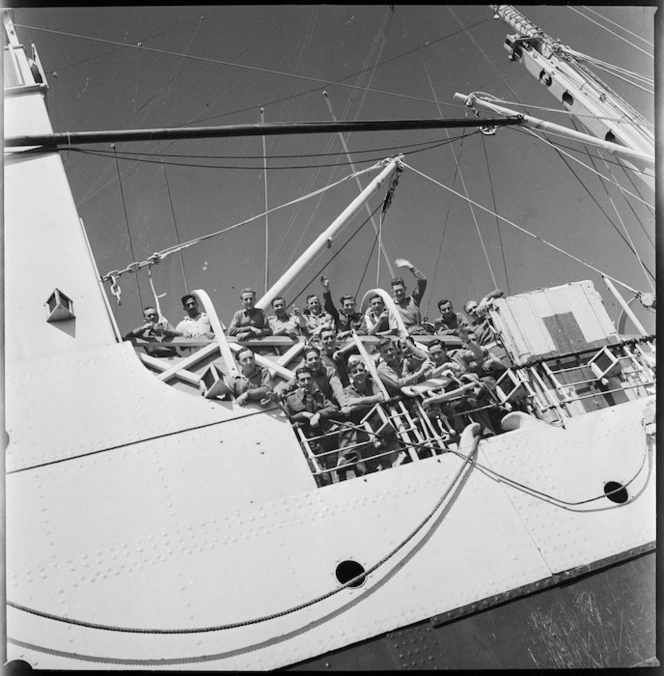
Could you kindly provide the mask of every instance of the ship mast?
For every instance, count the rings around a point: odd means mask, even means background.
[[[504,48],[509,52],[510,60],[521,62],[531,74],[595,136],[606,141],[613,142],[649,156],[654,156],[654,134],[651,126],[645,118],[587,68],[580,63],[571,50],[549,36],[512,6],[506,5],[491,5],[495,18],[501,18],[517,33],[506,37]],[[645,167],[637,161],[624,162],[641,173]]]

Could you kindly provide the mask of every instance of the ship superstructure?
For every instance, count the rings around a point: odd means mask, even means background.
[[[224,380],[238,369],[233,356],[241,345],[226,335],[209,294],[202,288],[194,292],[211,320],[215,340],[175,344],[182,354],[172,361],[148,356],[144,344],[123,343],[57,150],[30,147],[5,154],[6,318],[7,434],[7,654],[42,669],[267,669],[295,664],[386,634],[391,638],[427,620],[429,631],[452,637],[460,620],[547,589],[554,591],[589,574],[653,561],[655,533],[654,429],[655,339],[643,331],[627,336],[617,330],[592,284],[587,280],[496,299],[491,317],[512,364],[483,408],[503,412],[503,434],[482,438],[468,407],[461,416],[468,424],[460,437],[446,416],[431,417],[431,407],[465,393],[441,393],[439,383],[425,383],[415,392],[387,399],[372,412],[395,431],[401,449],[395,466],[343,482],[321,480],[334,474],[321,465],[308,438],[290,424],[281,406],[237,405]],[[7,20],[5,137],[52,133],[45,103],[46,78],[35,51],[28,57]],[[564,641],[529,647],[535,666],[554,650],[578,650],[578,626],[595,638],[607,631],[602,599],[593,591],[568,599]],[[267,338],[246,342],[278,380],[291,379],[304,346],[300,340]],[[387,159],[352,210],[374,195],[386,196],[402,167],[400,158]],[[354,336],[356,350],[372,372],[376,339]],[[623,630],[647,654],[652,639],[632,625]],[[402,666],[424,666],[408,645],[398,650]],[[290,282],[286,274],[258,301],[263,307]],[[336,221],[313,244],[321,251],[333,237]],[[392,304],[388,293],[374,288],[364,295],[363,310],[374,292]],[[512,666],[509,659],[494,648],[495,664]],[[367,421],[367,433],[379,437],[380,430]],[[636,648],[626,661],[638,663]]]

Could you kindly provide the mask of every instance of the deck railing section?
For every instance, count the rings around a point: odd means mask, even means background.
[[[378,376],[374,359],[368,352],[366,345],[375,345],[377,338],[353,334],[354,346],[383,394],[384,401],[369,408],[358,425],[340,418],[323,434],[316,435],[294,423],[293,428],[317,485],[323,486],[363,474],[429,458],[456,448],[462,431],[469,423],[480,422],[485,434],[500,433],[495,424],[505,414],[515,409],[529,413],[546,422],[559,425],[575,415],[649,395],[655,392],[655,353],[654,336],[633,339],[594,350],[545,358],[524,366],[509,368],[497,378],[495,388],[478,388],[477,383],[460,384],[456,390],[446,391],[439,382],[429,381],[404,395],[390,397]],[[198,289],[194,293],[210,318],[215,337],[213,341],[174,341],[165,344],[200,349],[175,364],[143,354],[139,356],[147,366],[161,372],[158,377],[164,381],[177,378],[193,385],[199,385],[202,377],[189,369],[199,362],[216,354],[222,355],[225,375],[237,372],[233,354],[247,344],[254,349],[257,363],[270,369],[277,376],[289,381],[295,373],[288,367],[300,356],[305,344],[303,339],[294,341],[280,337],[269,337],[239,342],[227,339],[208,294]],[[275,350],[272,360],[255,350],[265,351]],[[148,348],[156,343],[144,343]]]

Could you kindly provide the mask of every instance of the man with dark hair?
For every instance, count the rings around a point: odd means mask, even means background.
[[[391,467],[396,457],[396,452],[385,453],[386,449],[395,449],[398,445],[392,426],[384,427],[382,418],[375,412],[368,421],[374,431],[383,430],[380,436],[376,435],[370,437],[360,424],[372,407],[385,400],[385,396],[378,383],[373,380],[361,358],[354,354],[348,361],[350,383],[344,390],[342,400],[342,410],[351,426],[340,433],[340,449],[338,465],[354,463],[355,475],[361,475],[374,469]],[[339,480],[346,479],[346,470],[338,469]],[[375,454],[381,456],[374,459]]]
[[[339,312],[333,302],[331,292],[329,286],[329,280],[325,275],[321,275],[320,280],[324,290],[324,308],[334,319],[339,341],[349,338],[353,329],[360,335],[367,335],[367,329],[366,320],[363,314],[356,311],[356,302],[354,297],[350,295],[341,295],[340,302],[343,311]]]
[[[497,289],[483,297],[479,303],[473,300],[468,300],[464,305],[464,311],[470,319],[468,330],[474,335],[477,343],[483,347],[490,343],[495,341],[495,333],[488,314],[493,299],[504,297],[504,291]]]
[[[442,315],[434,321],[437,335],[454,335],[459,336],[458,332],[460,328],[469,328],[469,323],[462,313],[455,312],[451,301],[447,299],[442,299],[438,301],[438,308]]]
[[[334,318],[328,312],[324,312],[319,298],[316,294],[309,294],[306,298],[307,307],[303,314],[304,320],[306,324],[309,335],[312,337],[318,336],[320,332],[323,328],[331,328],[335,329],[335,325]]]
[[[409,261],[399,258],[394,262],[400,267],[409,269],[416,279],[416,289],[409,295],[407,295],[405,281],[399,277],[393,279],[391,283],[393,294],[393,300],[409,335],[421,335],[429,333],[423,325],[420,309],[420,304],[426,289],[427,280],[423,273],[416,268]]]
[[[323,435],[321,439],[313,439],[310,443],[311,450],[317,456],[321,466],[324,470],[333,468],[336,464],[336,453],[331,452],[336,448],[338,442],[335,426],[330,419],[339,415],[339,408],[332,402],[316,387],[311,369],[305,366],[297,368],[295,374],[296,389],[285,396],[283,400],[285,410],[291,422],[301,427],[304,434],[309,439]],[[332,483],[330,472],[324,472],[316,476],[320,485],[326,485]]]
[[[238,404],[242,406],[251,401],[256,401],[265,406],[269,403],[273,395],[273,385],[272,376],[269,370],[256,364],[254,352],[249,348],[244,347],[236,353],[236,359],[240,367],[240,372],[230,377],[229,383]]]
[[[144,313],[145,323],[129,332],[124,336],[124,340],[129,340],[133,342],[135,338],[153,343],[162,343],[167,340],[182,335],[176,331],[166,318],[160,317],[158,311],[152,306],[145,306]],[[159,345],[155,347],[145,347],[145,351],[149,356],[158,357],[168,357],[177,356],[177,352],[176,348],[163,345]]]
[[[390,316],[389,312],[385,306],[383,299],[379,294],[374,294],[369,300],[369,307],[365,315],[368,331],[368,335],[387,335],[394,332],[393,328],[390,324]]]
[[[269,325],[264,311],[260,308],[255,307],[256,291],[250,288],[245,288],[241,292],[242,309],[236,311],[229,327],[228,334],[236,337],[238,341],[272,335],[272,331]]]
[[[338,349],[337,336],[333,328],[323,328],[320,333],[321,357],[323,364],[335,370],[344,387],[348,385],[348,371],[345,357],[343,352]]]
[[[297,307],[294,307],[291,314],[286,313],[286,302],[283,297],[277,296],[272,300],[271,304],[275,314],[268,317],[268,322],[274,336],[286,336],[296,340],[299,336],[306,336],[308,332],[305,322]]]
[[[325,397],[336,405],[338,405],[343,392],[343,385],[335,368],[323,363],[321,356],[321,352],[317,347],[310,345],[303,350],[303,360],[299,366],[308,368],[312,375],[315,384]],[[298,385],[295,376],[291,380],[286,383],[277,386],[276,390],[281,394],[290,392]]]
[[[387,337],[378,342],[378,350],[380,354],[381,360],[377,367],[377,373],[391,397],[401,393],[401,388],[424,380],[431,367],[431,362],[426,354],[409,341],[404,339],[400,340],[399,350],[394,341]]]
[[[183,319],[176,327],[176,331],[183,336],[189,338],[203,338],[212,339],[214,336],[209,319],[206,313],[200,311],[197,298],[192,294],[185,294],[181,299],[183,308],[187,314]]]

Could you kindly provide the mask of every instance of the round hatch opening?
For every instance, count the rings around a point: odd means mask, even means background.
[[[345,560],[338,564],[335,573],[338,580],[341,584],[344,584],[355,578],[359,578],[348,586],[352,587],[359,587],[366,581],[365,570],[361,564],[352,560]],[[363,577],[357,577],[361,575]]]
[[[622,504],[628,501],[629,497],[627,490],[620,482],[610,481],[604,484],[604,492],[607,498],[615,503]]]

